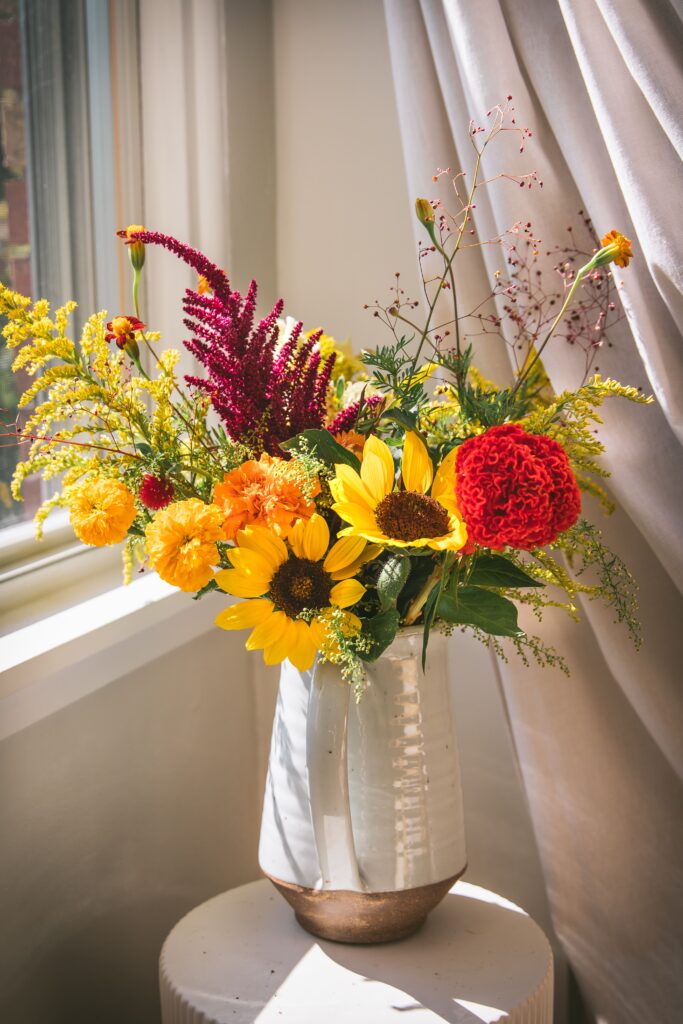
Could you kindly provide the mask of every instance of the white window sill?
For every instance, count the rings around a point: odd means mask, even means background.
[[[212,594],[197,602],[165,583],[153,573],[124,586],[119,586],[12,632],[0,639],[0,740],[16,732],[210,630],[220,605]]]

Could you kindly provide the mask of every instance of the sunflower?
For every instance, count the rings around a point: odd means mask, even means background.
[[[237,546],[227,552],[233,568],[216,573],[216,582],[225,592],[247,600],[223,610],[216,619],[216,625],[225,629],[251,628],[252,632],[246,643],[247,650],[262,649],[266,664],[275,664],[287,658],[299,671],[310,669],[318,650],[330,650],[331,641],[328,628],[328,616],[332,608],[346,609],[355,604],[364,596],[365,588],[354,576],[363,564],[375,555],[378,549],[358,537],[343,537],[329,549],[330,535],[326,521],[316,513],[307,521],[300,520],[288,534],[287,543],[271,531],[258,526],[249,526],[237,534]],[[350,630],[361,623],[353,615],[348,622]],[[304,612],[311,616],[310,622],[301,617]]]
[[[427,547],[437,550],[460,550],[467,542],[467,531],[459,513],[455,497],[455,462],[457,449],[450,452],[442,462],[435,476],[427,449],[416,433],[407,432],[401,465],[402,489],[395,488],[393,459],[387,444],[371,434],[365,444],[360,474],[348,465],[338,464],[330,488],[336,503],[331,507],[349,526],[340,531],[340,536],[361,537],[371,542],[398,547]]]
[[[84,544],[100,547],[122,542],[137,515],[134,497],[130,490],[120,481],[110,478],[96,477],[74,488],[69,495],[70,520],[76,535]]]

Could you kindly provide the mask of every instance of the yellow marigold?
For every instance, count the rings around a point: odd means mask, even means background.
[[[76,535],[83,543],[97,547],[119,543],[124,539],[136,516],[134,496],[122,482],[104,477],[96,477],[74,488],[70,496],[70,519]]]
[[[292,462],[263,454],[258,461],[250,460],[225,475],[224,480],[215,486],[213,500],[223,510],[225,539],[234,539],[238,531],[249,525],[261,525],[284,537],[298,519],[308,520],[315,512],[315,505],[303,492]]]
[[[629,262],[633,257],[632,248],[632,241],[616,230],[612,230],[605,235],[601,240],[601,247],[610,249],[610,261],[612,261],[618,266],[624,268],[628,266]]]
[[[213,567],[220,561],[216,541],[225,539],[222,527],[224,511],[215,504],[206,504],[196,497],[171,504],[157,513],[145,529],[146,545],[151,565],[163,580],[187,592],[197,591],[207,584],[213,575]]]

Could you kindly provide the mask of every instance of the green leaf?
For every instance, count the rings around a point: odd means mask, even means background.
[[[384,564],[379,575],[377,583],[377,590],[382,612],[394,606],[408,578],[410,571],[410,558],[403,555],[392,555]]]
[[[451,593],[443,593],[438,603],[437,616],[448,622],[458,624],[473,625],[490,634],[502,636],[519,637],[524,635],[518,624],[517,618],[518,612],[516,606],[506,598],[475,586],[465,586],[457,589],[457,598]]]
[[[208,583],[204,586],[193,596],[193,600],[197,600],[209,593],[220,589],[216,580],[212,578]]]
[[[474,586],[497,587],[503,588],[538,587],[545,586],[542,582],[531,577],[516,565],[501,555],[480,555],[476,561],[468,582]]]
[[[417,416],[405,412],[397,408],[393,408],[382,415],[382,419],[387,419],[396,422],[402,426],[407,430],[413,432],[417,432]]]
[[[443,576],[440,581],[436,583],[430,592],[423,610],[424,623],[421,659],[423,673],[426,669],[426,657],[430,633],[435,617],[439,596],[443,588]]]
[[[347,464],[357,471],[360,469],[360,462],[356,456],[337,442],[329,431],[322,429],[308,429],[280,445],[283,450],[295,453],[301,440],[305,441],[312,453],[325,463],[333,468],[335,464],[342,463]]]
[[[400,620],[399,612],[393,607],[376,615],[365,623],[363,631],[373,642],[371,649],[362,655],[364,661],[375,661],[392,642],[398,629]]]

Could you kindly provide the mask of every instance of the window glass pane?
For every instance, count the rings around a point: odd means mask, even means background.
[[[23,60],[19,0],[0,0],[0,279],[22,293],[31,295],[32,287],[25,106],[23,84]],[[41,499],[41,486],[38,480],[27,481],[24,504],[18,504],[11,499],[9,485],[21,449],[7,437],[0,439],[0,527],[31,516]],[[10,369],[13,356],[5,347],[4,339],[0,339],[0,418],[7,427],[2,429],[3,434],[10,430],[16,418],[20,389],[28,384],[28,378],[20,374],[16,379]]]
[[[54,308],[73,297],[83,312],[109,305],[112,297],[97,283],[115,278],[97,242],[106,236],[108,261],[114,259],[114,179],[111,146],[111,88],[107,0],[0,0],[0,278],[19,292],[49,299]],[[0,443],[0,527],[31,518],[39,503],[50,493],[39,479],[28,479],[23,487],[24,502],[13,502],[8,490],[13,470],[25,447],[4,436]],[[0,347],[0,418],[11,428],[17,416],[17,399],[28,379],[11,374],[12,355]],[[74,331],[82,321],[79,312],[74,319]],[[31,413],[21,411],[19,424]]]

